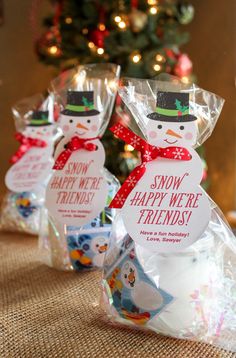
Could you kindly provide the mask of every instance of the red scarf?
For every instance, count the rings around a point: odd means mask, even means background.
[[[62,170],[73,152],[78,150],[80,149],[84,149],[88,151],[94,151],[98,148],[97,147],[96,145],[92,143],[88,143],[88,141],[98,139],[98,137],[85,139],[82,139],[77,136],[75,136],[71,138],[71,139],[67,144],[65,150],[61,152],[57,158],[53,167],[53,169],[60,170]]]
[[[22,133],[18,132],[15,135],[16,140],[20,142],[20,146],[16,153],[11,157],[10,162],[14,164],[15,163],[19,161],[29,149],[33,147],[37,147],[42,148],[47,146],[47,143],[43,140],[38,139],[24,136]]]
[[[188,150],[184,148],[180,147],[174,146],[163,148],[154,146],[147,143],[147,142],[127,128],[122,125],[118,123],[109,129],[115,134],[115,135],[134,147],[137,150],[141,152],[142,163],[133,170],[123,184],[111,202],[109,206],[111,208],[122,208],[128,196],[133,189],[144,174],[146,170],[146,163],[156,159],[158,157],[169,159],[180,160],[191,160],[191,156]]]

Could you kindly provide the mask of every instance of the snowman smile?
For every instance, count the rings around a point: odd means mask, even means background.
[[[164,141],[169,144],[174,144],[179,141],[177,140],[171,141],[167,139],[164,140]]]
[[[85,134],[87,133],[85,132],[80,132],[80,133],[76,131],[75,134],[79,135],[80,136],[84,135]]]

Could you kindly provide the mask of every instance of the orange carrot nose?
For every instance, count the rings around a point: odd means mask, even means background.
[[[168,129],[166,132],[166,134],[173,136],[177,138],[182,138],[182,136],[173,131],[174,130]]]
[[[88,128],[80,123],[79,123],[75,126],[78,128],[85,129],[83,130],[88,130]]]
[[[130,282],[133,282],[135,278],[135,276],[134,272],[131,272],[130,274],[129,272],[128,279]]]
[[[102,245],[104,246],[100,246],[99,249],[99,250],[103,252],[107,251],[108,247],[107,245]]]

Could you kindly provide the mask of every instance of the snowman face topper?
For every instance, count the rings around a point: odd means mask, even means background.
[[[99,111],[94,108],[93,95],[93,91],[68,91],[67,98],[67,104],[65,108],[61,114],[59,123],[64,135],[68,138],[76,135],[81,138],[85,139],[97,137],[99,133],[99,130],[101,125],[102,117]]]
[[[54,134],[54,126],[48,120],[48,111],[34,111],[31,118],[29,123],[24,130],[24,134],[26,137],[30,137],[35,139],[39,139],[47,141],[51,139],[53,139],[52,138]]]
[[[147,124],[147,135],[149,144],[162,147],[175,146],[180,146],[187,147],[194,146],[197,140],[198,130],[195,116],[189,114],[189,94],[182,92],[178,93],[170,92],[158,92],[157,99],[156,112],[152,113],[147,116],[149,120]]]
[[[91,243],[91,250],[96,254],[102,254],[106,252],[108,248],[108,239],[104,237],[97,237],[93,239]]]
[[[127,288],[129,289],[133,289],[138,281],[138,273],[136,268],[134,264],[130,261],[126,261],[123,265],[121,269],[121,277],[122,281]]]

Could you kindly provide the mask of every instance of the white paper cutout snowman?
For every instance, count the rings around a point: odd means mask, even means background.
[[[201,181],[203,173],[203,167],[202,162],[196,151],[192,148],[196,143],[198,131],[196,122],[197,118],[189,113],[189,94],[182,92],[178,93],[170,92],[157,92],[157,99],[156,112],[152,113],[147,116],[149,120],[147,124],[147,140],[149,144],[169,150],[173,147],[179,147],[174,150],[174,159],[158,158],[147,163],[145,173],[129,195],[121,212],[127,231],[133,240],[149,249],[159,252],[169,252],[178,251],[190,245],[198,239],[208,225],[210,218],[210,210],[209,201],[205,192],[199,185]],[[159,193],[162,195],[166,194],[167,198],[161,202],[157,199],[154,204],[151,200],[144,206],[139,205],[135,206],[131,205],[133,199],[138,192],[140,197],[146,193],[146,198],[151,191],[154,194]],[[171,194],[180,194],[183,193],[182,199],[177,206],[169,206]],[[178,190],[177,186],[167,188],[163,183],[165,178],[170,179],[169,183],[181,179],[181,184]],[[191,155],[191,160],[173,160],[180,159],[182,155],[181,148],[185,147]],[[165,219],[168,210],[169,215],[175,215],[175,211],[178,211],[179,218],[178,225],[173,221]],[[190,211],[192,211],[189,221],[185,220]],[[184,210],[186,216],[181,216]],[[154,220],[155,215],[160,219]]]
[[[135,305],[141,309],[149,311],[156,310],[163,305],[163,298],[159,292],[152,286],[141,280],[139,278],[138,272],[135,265],[130,260],[126,260],[121,269],[121,277],[122,281],[126,288],[131,289],[131,297]]]
[[[93,265],[96,267],[102,267],[104,260],[108,247],[108,239],[109,238],[100,236],[101,237],[95,237],[91,242],[91,249],[95,255],[94,256],[92,259]]]
[[[5,178],[6,186],[12,191],[16,192],[31,191],[36,189],[46,183],[50,174],[53,161],[52,157],[54,142],[54,137],[55,127],[48,119],[49,111],[33,111],[29,122],[23,132],[23,135],[28,138],[45,141],[47,146],[41,147],[32,146],[15,164],[14,163],[8,171]]]
[[[88,223],[98,215],[104,208],[107,200],[108,186],[103,173],[103,168],[105,160],[105,151],[98,137],[99,132],[102,120],[102,115],[94,106],[94,91],[68,91],[67,98],[67,104],[60,117],[59,123],[65,137],[59,143],[55,152],[56,163],[59,156],[65,150],[68,143],[74,136],[87,143],[91,143],[97,148],[92,151],[81,148],[71,153],[70,157],[62,170],[56,170],[53,175],[47,187],[46,196],[46,205],[51,215],[60,222],[67,225],[81,226]],[[57,188],[53,185],[54,180],[60,181],[67,180],[66,178],[70,178],[70,184]],[[83,185],[83,180],[86,180],[87,185]],[[64,195],[63,200],[60,199]]]

